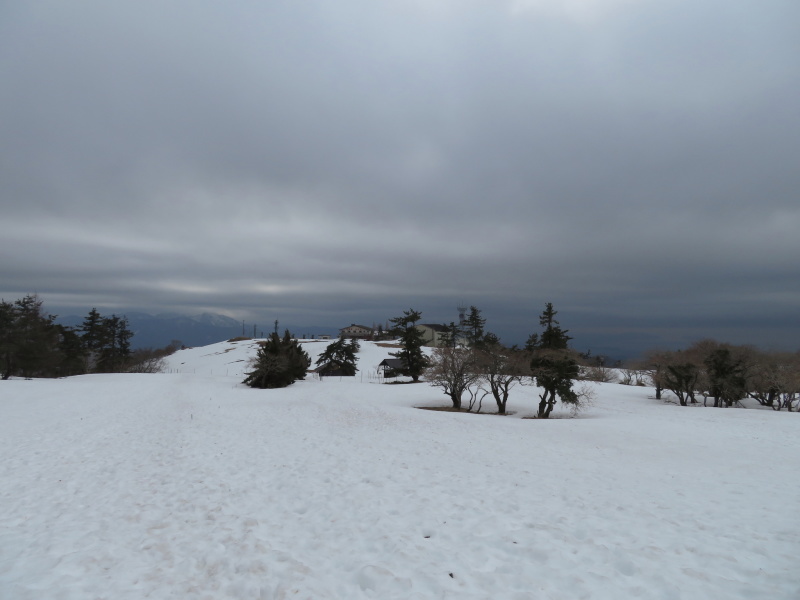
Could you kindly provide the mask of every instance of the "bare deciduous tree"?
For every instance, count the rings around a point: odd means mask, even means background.
[[[602,365],[592,365],[590,366],[582,367],[579,378],[583,380],[605,383],[615,383],[619,381],[615,369]]]
[[[450,398],[455,409],[462,409],[462,396],[481,378],[476,369],[476,355],[472,349],[464,348],[440,347],[433,350],[426,373],[426,379],[435,387],[441,388],[444,392]],[[470,406],[470,411],[475,400],[474,394]]]
[[[481,374],[481,381],[492,395],[497,405],[499,414],[505,414],[508,400],[511,389],[531,375],[529,364],[529,357],[524,353],[516,349],[506,348],[499,343],[485,344],[476,354],[477,367]]]
[[[649,369],[650,365],[641,360],[627,362],[618,368],[617,371],[620,383],[624,385],[645,387],[651,385],[651,379]]]
[[[800,410],[800,353],[776,352],[760,352],[755,355],[751,374],[748,395],[759,402],[763,406],[768,406],[778,411],[785,407],[789,412]]]

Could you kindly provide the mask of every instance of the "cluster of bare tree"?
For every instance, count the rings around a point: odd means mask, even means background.
[[[537,417],[548,418],[558,399],[576,411],[590,399],[589,389],[574,390],[573,385],[579,374],[577,353],[568,348],[569,337],[554,318],[557,313],[549,302],[539,320],[543,331],[530,337],[524,349],[504,346],[496,335],[484,331],[485,322],[476,308],[472,307],[463,332],[454,331],[453,339],[461,332],[460,338],[468,341],[464,344],[452,344],[434,350],[424,376],[433,386],[441,388],[451,400],[454,409],[481,410],[483,400],[490,394],[496,403],[498,414],[505,414],[510,393],[517,385],[535,383],[541,390]]]
[[[640,372],[646,373],[651,383],[656,389],[656,397],[660,399],[664,390],[672,392],[682,406],[699,403],[701,396],[704,406],[729,407],[739,404],[742,399],[749,397],[775,410],[800,411],[800,353],[762,351],[751,346],[733,345],[710,340],[702,340],[683,350],[673,351],[651,351],[638,366]]]
[[[429,366],[425,373],[426,380],[434,386],[441,388],[451,400],[454,408],[480,411],[485,397],[491,394],[497,405],[498,413],[505,414],[510,391],[518,384],[531,377],[529,359],[523,351],[513,348],[507,348],[498,343],[479,348],[471,347],[441,347],[433,350]]]

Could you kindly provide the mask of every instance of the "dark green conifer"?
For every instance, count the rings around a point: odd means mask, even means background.
[[[126,369],[131,352],[130,343],[133,333],[129,328],[127,318],[112,314],[111,317],[101,319],[99,331],[96,332],[97,337],[95,341],[97,357],[96,371],[105,373],[122,372]]]
[[[480,348],[484,342],[486,319],[481,316],[481,310],[474,306],[470,306],[470,310],[462,325],[462,329],[466,338],[468,345],[474,348]]]
[[[59,362],[58,345],[58,335],[54,322],[55,316],[46,314],[43,308],[43,303],[36,294],[28,295],[14,303],[12,310],[13,325],[10,338],[12,351],[14,355],[13,361],[15,374],[25,377],[50,377],[54,375]]]
[[[538,411],[538,418],[548,418],[558,398],[567,404],[578,405],[580,397],[572,388],[573,383],[579,374],[579,368],[574,352],[568,348],[568,343],[571,338],[566,335],[568,330],[563,330],[555,319],[556,312],[551,303],[547,303],[545,309],[540,317],[540,324],[544,329],[541,334],[533,334],[526,344],[526,348],[531,354],[531,370],[537,384],[542,390]]]
[[[357,340],[354,338],[348,341],[343,338],[340,338],[327,346],[326,350],[318,357],[316,364],[319,368],[318,373],[322,376],[354,376],[358,370],[356,366],[358,359],[357,354],[359,347]]]
[[[404,367],[401,371],[402,375],[410,376],[414,382],[419,381],[420,376],[428,365],[428,358],[422,350],[424,343],[424,337],[422,332],[416,328],[416,324],[421,318],[421,313],[410,308],[408,311],[404,311],[403,316],[390,319],[392,334],[400,338],[401,350],[390,355],[402,359]]]
[[[243,383],[254,388],[266,389],[287,387],[296,381],[304,379],[308,368],[311,362],[309,356],[291,336],[287,330],[281,339],[274,330],[265,342],[260,343],[253,365],[253,370],[248,373]]]

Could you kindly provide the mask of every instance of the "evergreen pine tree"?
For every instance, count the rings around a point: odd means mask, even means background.
[[[128,327],[127,317],[120,317],[112,313],[111,317],[101,319],[99,329],[95,333],[96,337],[94,341],[97,358],[96,371],[105,373],[122,372],[128,365],[128,360],[131,354],[130,343],[133,333]]]
[[[538,386],[542,388],[538,410],[538,418],[548,418],[558,397],[565,403],[577,406],[581,397],[572,389],[573,382],[578,377],[579,367],[573,352],[568,347],[568,343],[571,338],[566,335],[568,330],[563,330],[555,319],[556,312],[551,303],[547,303],[539,321],[544,330],[540,335],[534,334],[529,338],[526,348],[532,355],[530,366]]]
[[[70,376],[86,373],[87,364],[86,360],[87,356],[87,351],[80,336],[78,331],[74,328],[61,325],[56,325],[58,336],[58,348],[60,355],[60,361],[58,367],[58,376]]]
[[[107,333],[103,326],[103,318],[96,308],[92,308],[88,315],[84,319],[80,329],[82,342],[86,349],[87,353],[86,361],[87,361],[86,369],[91,372],[96,371],[100,355],[100,350],[106,344],[105,340]]]
[[[11,345],[13,354],[14,370],[22,377],[49,377],[54,375],[59,362],[58,343],[58,333],[53,322],[55,317],[44,313],[43,303],[35,293],[16,301],[12,309],[13,321],[11,335]]]
[[[354,376],[358,370],[356,366],[358,359],[357,354],[359,347],[357,340],[354,338],[348,341],[343,338],[340,338],[327,346],[326,350],[317,358],[316,365],[322,368],[317,372],[322,376],[330,375],[349,376]]]
[[[265,342],[260,343],[256,356],[253,362],[253,370],[248,373],[243,383],[251,387],[262,389],[267,389],[287,387],[296,381],[304,379],[308,368],[311,362],[309,356],[300,346],[297,340],[292,339],[287,329],[282,339],[273,331]]]
[[[403,316],[390,319],[392,326],[391,330],[394,335],[400,338],[402,349],[390,355],[403,360],[402,374],[411,377],[414,382],[418,382],[422,373],[428,365],[428,358],[422,350],[424,343],[424,336],[416,327],[416,322],[421,319],[421,313],[410,308],[408,311],[404,311]]]
[[[452,321],[449,324],[445,325],[445,331],[440,336],[440,347],[446,347],[455,348],[462,339],[462,329],[459,325]]]
[[[13,375],[14,363],[14,312],[12,303],[2,300],[0,303],[0,379],[7,380]]]
[[[470,311],[468,315],[465,319],[462,326],[465,336],[470,347],[479,348],[484,342],[486,319],[481,316],[481,310],[474,306],[470,306]]]
[[[568,331],[561,328],[559,324],[555,319],[556,312],[553,307],[553,304],[548,302],[539,320],[541,325],[544,329],[539,338],[538,345],[539,348],[553,349],[568,349],[568,343],[572,338],[566,335]]]
[[[83,343],[89,351],[97,351],[103,344],[103,318],[96,308],[92,308],[87,317],[85,317],[81,327]]]

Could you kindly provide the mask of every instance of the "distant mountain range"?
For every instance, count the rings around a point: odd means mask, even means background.
[[[154,315],[137,312],[123,313],[128,320],[129,326],[134,335],[131,341],[132,348],[162,348],[176,339],[186,346],[203,346],[243,335],[243,323],[221,314],[207,313],[191,316],[169,313]],[[338,335],[338,329],[329,327],[299,327],[291,325],[285,326],[279,324],[281,334],[286,327],[296,336]],[[56,318],[56,322],[69,326],[80,327],[85,317],[72,315],[61,318]],[[244,336],[253,337],[253,324],[244,324]],[[271,327],[256,330],[257,336],[270,333]]]

